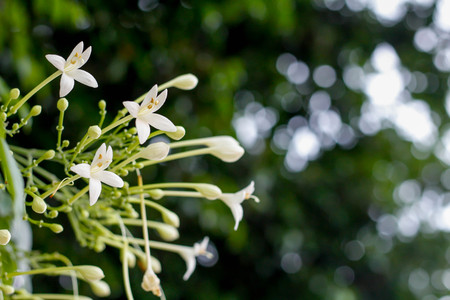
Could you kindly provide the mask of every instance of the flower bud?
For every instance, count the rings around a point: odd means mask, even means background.
[[[54,224],[56,223],[52,224],[48,227],[55,233],[61,233],[64,229],[62,225],[58,224]]]
[[[18,88],[14,88],[10,90],[10,98],[13,100],[17,99],[20,95],[20,90]]]
[[[5,121],[7,118],[7,114],[5,112],[1,112],[0,115],[0,119],[1,121]]]
[[[66,98],[62,98],[60,99],[59,99],[57,103],[57,107],[60,112],[62,112],[66,110],[69,104]]]
[[[51,219],[52,219],[56,218],[59,214],[58,211],[54,210],[50,210],[52,211],[48,212],[47,217]]]
[[[162,212],[161,210],[163,220],[165,223],[179,228],[180,222],[178,215],[171,211],[167,210],[163,210]]]
[[[217,199],[221,194],[222,196],[222,192],[220,188],[214,185],[210,184],[197,184],[195,188],[198,192],[202,194],[202,196],[203,196],[208,199],[211,200]]]
[[[106,108],[106,104],[105,100],[100,100],[98,104],[99,109],[101,110],[105,110]]]
[[[99,126],[95,125],[94,126],[90,126],[88,130],[88,136],[94,139],[97,139],[101,134],[101,130]]]
[[[19,129],[19,124],[18,123],[14,123],[12,126],[12,130],[15,131]]]
[[[70,142],[67,140],[63,140],[62,145],[63,148],[65,148],[69,146]]]
[[[10,295],[14,293],[15,291],[14,287],[9,285],[3,285],[2,287],[1,285],[1,289],[6,295]]]
[[[125,257],[126,255],[127,264],[129,268],[134,268],[136,264],[136,256],[132,253],[129,251],[127,251]],[[121,259],[123,259],[123,255],[121,255]]]
[[[87,265],[82,265],[84,266],[78,266],[74,267],[85,280],[90,281],[96,281],[101,279],[104,278],[104,274],[102,270],[99,267]]]
[[[214,156],[215,156],[225,162],[234,162],[241,158],[245,151],[244,150],[239,144],[231,143],[225,143],[220,146],[216,146],[212,147],[209,148],[209,153]]]
[[[32,117],[39,115],[41,113],[42,109],[41,105],[37,105],[33,106],[29,114]]]
[[[32,210],[37,213],[41,214],[45,212],[47,208],[47,205],[44,200],[40,197],[37,196],[33,198],[32,205]]]
[[[46,160],[50,160],[53,159],[55,155],[55,151],[53,150],[48,150],[42,157],[42,159]]]
[[[177,229],[178,228],[173,227],[173,226],[162,223],[161,223],[156,227],[155,228],[163,240],[168,241],[173,241],[179,238],[179,233]]]
[[[0,245],[7,245],[11,238],[11,234],[10,234],[9,230],[5,229],[1,229],[3,230],[0,230]]]
[[[139,157],[144,158],[151,160],[161,160],[163,159],[168,155],[170,148],[166,143],[162,142],[158,142],[149,145],[140,152]]]
[[[198,82],[198,78],[194,75],[189,73],[190,74],[185,74],[177,77],[170,81],[168,85],[171,86],[181,89],[186,90],[190,90],[196,87]]]
[[[151,198],[155,200],[157,200],[161,199],[164,195],[164,194],[163,190],[159,189],[151,189],[153,190],[149,190],[148,193]]]
[[[106,297],[110,296],[111,292],[109,285],[104,281],[100,280],[96,281],[91,281],[90,284],[92,291],[97,297]]]
[[[186,131],[185,131],[184,127],[180,126],[176,126],[176,129],[178,129],[174,132],[165,132],[166,135],[170,138],[174,140],[179,140],[184,137]]]

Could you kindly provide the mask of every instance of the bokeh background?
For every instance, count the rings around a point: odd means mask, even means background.
[[[0,94],[7,94],[12,87],[18,87],[25,93],[55,70],[43,56],[52,52],[66,57],[80,40],[93,47],[93,54],[84,68],[96,77],[101,87],[92,89],[78,84],[69,96],[70,105],[65,122],[65,138],[75,142],[98,118],[98,100],[106,99],[110,120],[123,101],[135,99],[156,83],[160,84],[184,72],[198,75],[199,85],[193,92],[171,89],[163,112],[176,124],[186,127],[186,139],[225,134],[235,136],[247,150],[245,156],[235,164],[226,164],[211,157],[200,157],[170,163],[146,173],[146,181],[186,181],[215,183],[226,192],[235,192],[254,180],[261,203],[244,202],[244,219],[236,232],[231,213],[223,203],[186,199],[166,199],[164,203],[181,215],[180,244],[190,245],[208,234],[219,253],[219,261],[211,267],[199,265],[188,282],[181,280],[186,266],[182,259],[171,253],[158,253],[163,266],[162,283],[168,299],[401,299],[450,300],[450,193],[450,92],[450,0],[269,0],[209,1],[193,0],[171,1],[145,0],[134,1],[0,0]],[[56,236],[47,230],[34,228],[34,248],[49,252],[58,251],[70,257],[75,264],[96,263],[104,269],[112,289],[111,299],[124,299],[118,251],[112,250],[96,253],[77,244],[67,225],[64,234]],[[44,114],[14,142],[26,141],[31,147],[50,148],[55,144],[57,82],[53,82],[32,99],[30,103],[43,105]],[[64,284],[35,276],[35,291],[64,290]],[[136,268],[131,273],[135,299],[154,299],[139,288],[143,272]],[[90,296],[89,287],[80,286]]]

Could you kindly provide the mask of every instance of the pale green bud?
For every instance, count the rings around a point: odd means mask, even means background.
[[[153,199],[156,200],[157,200],[161,199],[164,195],[164,194],[163,190],[159,189],[155,189],[148,191],[149,196]]]
[[[59,214],[58,211],[54,210],[53,210],[49,212],[47,216],[47,217],[52,219],[56,218]]]
[[[3,285],[1,288],[3,292],[7,295],[10,295],[14,293],[15,291],[14,287],[9,285]]]
[[[94,251],[96,251],[98,253],[102,252],[106,247],[105,243],[104,243],[97,241],[94,246]]]
[[[57,105],[58,110],[62,112],[66,110],[69,104],[66,98],[62,98],[58,100]]]
[[[155,228],[163,240],[168,241],[173,241],[179,238],[179,233],[177,229],[178,228],[173,227],[173,226],[161,223],[156,227]]]
[[[165,132],[165,134],[169,137],[174,140],[179,140],[183,138],[186,132],[184,128],[185,127],[180,126],[176,126],[176,129],[178,129],[174,132]]]
[[[88,130],[88,136],[94,139],[97,139],[101,134],[101,130],[99,126],[95,125],[94,126],[90,126]]]
[[[34,106],[33,106],[29,114],[32,117],[36,116],[40,114],[42,110],[42,107],[40,105],[36,105]]]
[[[125,255],[126,256],[127,264],[129,268],[134,268],[136,264],[136,256],[132,253],[129,251],[127,251]],[[123,260],[123,255],[121,255],[121,259]]]
[[[244,150],[239,144],[229,143],[225,143],[220,146],[210,147],[209,149],[209,153],[225,162],[234,162],[241,158],[245,151]]]
[[[104,100],[100,100],[98,104],[99,109],[101,110],[105,110],[106,108],[106,102]]]
[[[144,158],[151,160],[161,160],[165,158],[168,155],[170,148],[166,143],[162,142],[159,142],[151,144],[145,148],[139,153],[139,157]]]
[[[70,142],[67,140],[63,140],[62,145],[63,148],[65,148],[69,146]]]
[[[169,82],[169,86],[172,86],[181,89],[186,90],[190,90],[196,87],[198,83],[198,79],[195,75],[188,73],[190,74],[185,74],[177,77],[172,80]]]
[[[61,233],[64,229],[62,225],[58,224],[51,224],[49,228],[55,233]]]
[[[214,185],[210,184],[197,184],[195,188],[199,193],[200,193],[206,198],[210,200],[212,200],[216,199],[223,194],[220,188]]]
[[[20,95],[20,90],[17,88],[13,88],[12,90],[11,88],[10,94],[10,98],[13,100],[17,99]]]
[[[49,160],[53,159],[55,155],[55,151],[53,150],[48,150],[42,157],[42,159]]]
[[[104,278],[104,274],[101,268],[95,266],[85,265],[83,266],[78,266],[74,267],[85,280],[90,281],[95,281],[100,280]]]
[[[5,112],[1,112],[0,114],[0,118],[3,122],[4,121],[7,119],[7,114]]]
[[[3,230],[0,230],[0,245],[7,245],[11,238],[11,234],[10,234],[9,230],[5,229],[1,229]]]
[[[111,292],[110,287],[105,281],[99,280],[97,281],[91,281],[89,282],[93,293],[98,297],[106,297],[110,296]]]
[[[168,210],[165,210],[161,212],[162,214],[163,221],[167,224],[171,225],[175,227],[179,227],[180,223],[180,221],[178,215],[173,212]]]
[[[32,205],[32,210],[37,213],[41,214],[45,212],[47,208],[47,205],[44,200],[40,197],[37,196],[33,198]]]
[[[14,123],[12,126],[12,130],[15,131],[19,129],[19,124],[18,123]]]

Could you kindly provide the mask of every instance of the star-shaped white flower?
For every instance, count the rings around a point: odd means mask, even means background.
[[[243,209],[241,203],[245,200],[252,198],[257,202],[259,202],[259,200],[256,196],[252,195],[254,191],[254,182],[252,181],[248,186],[241,190],[235,193],[223,193],[219,198],[230,208],[232,213],[235,220],[235,225],[234,230],[237,230],[239,223],[243,217]]]
[[[112,161],[113,153],[111,146],[109,146],[107,150],[104,142],[96,152],[96,153],[92,162],[91,165],[85,163],[77,164],[69,169],[82,177],[89,179],[89,192],[90,204],[91,206],[96,203],[100,195],[102,189],[101,184],[102,182],[113,187],[121,188],[124,184],[123,180],[117,175],[112,172],[108,171],[103,171],[108,167]]]
[[[150,134],[150,125],[160,130],[168,132],[174,132],[178,129],[170,120],[163,116],[155,113],[164,103],[167,97],[167,90],[162,91],[158,97],[157,94],[158,86],[154,85],[144,98],[143,102],[139,105],[138,103],[131,101],[125,101],[123,104],[129,112],[136,120],[136,127],[140,144],[143,144],[147,139]]]
[[[212,260],[213,254],[207,251],[207,249],[209,242],[209,237],[204,237],[201,243],[195,243],[193,247],[187,247],[183,246],[182,250],[178,251],[179,255],[184,259],[186,263],[187,269],[182,278],[187,281],[194,271],[196,266],[196,257],[202,255],[207,257]]]
[[[58,55],[50,54],[45,56],[47,60],[59,70],[62,72],[60,83],[60,97],[64,97],[73,89],[74,85],[74,80],[86,85],[95,88],[99,86],[95,78],[89,73],[85,71],[80,69],[87,61],[91,55],[92,47],[88,47],[83,53],[83,42],[80,42],[73,50],[66,60],[62,57]]]

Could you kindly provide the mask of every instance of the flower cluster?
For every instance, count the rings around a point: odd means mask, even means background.
[[[23,226],[35,225],[48,228],[55,233],[60,233],[65,229],[56,221],[60,214],[66,215],[80,244],[101,253],[108,246],[120,249],[125,290],[128,299],[133,299],[128,272],[135,267],[137,259],[143,267],[142,289],[164,299],[161,281],[157,274],[162,271],[160,262],[150,249],[175,253],[185,260],[187,269],[182,278],[187,281],[195,269],[197,256],[203,256],[212,260],[213,254],[208,236],[191,247],[172,243],[179,235],[180,218],[176,213],[165,207],[160,200],[168,197],[219,200],[229,207],[235,222],[234,230],[238,229],[239,224],[243,218],[243,202],[248,199],[260,200],[254,195],[254,181],[238,192],[224,193],[218,186],[208,183],[169,182],[147,183],[145,169],[160,163],[201,155],[211,155],[225,162],[235,162],[244,155],[244,150],[235,139],[229,136],[220,136],[180,141],[185,136],[185,129],[158,113],[168,98],[168,89],[173,87],[185,90],[193,89],[199,80],[192,74],[181,75],[161,85],[153,85],[149,91],[135,100],[123,102],[124,108],[120,110],[110,124],[105,127],[106,101],[99,101],[100,117],[98,123],[87,128],[84,137],[71,148],[70,141],[63,139],[65,113],[71,103],[65,98],[61,98],[56,105],[59,112],[56,149],[30,149],[6,143],[6,137],[19,133],[28,120],[40,114],[42,108],[36,104],[19,124],[10,122],[18,111],[38,90],[61,75],[59,96],[64,97],[70,93],[76,81],[91,87],[98,87],[96,79],[86,71],[80,70],[91,56],[92,46],[84,50],[84,45],[81,41],[66,59],[58,55],[50,54],[45,57],[58,70],[21,99],[19,89],[11,90],[10,99],[1,106],[0,121],[0,164],[5,182],[0,185],[10,194],[12,211],[11,226],[0,231],[0,247],[10,247],[10,238],[16,246],[9,249],[23,248],[20,251],[30,251],[23,263],[24,269],[4,262],[0,268],[4,279],[0,287],[0,294],[9,295],[20,294],[22,298],[49,298],[23,289],[30,274],[64,275],[71,276],[74,290],[73,300],[79,298],[77,286],[78,279],[87,282],[97,296],[106,297],[111,293],[102,270],[95,266],[73,266],[68,258],[58,253],[42,254],[31,250],[31,244],[23,245],[23,235],[18,240],[19,232],[24,232]],[[46,170],[46,160],[61,164],[61,171],[58,175]],[[161,214],[161,219],[147,219],[147,209],[153,209]],[[171,142],[155,142],[151,139],[164,134]],[[52,295],[50,299],[58,299],[59,295]],[[31,206],[31,211],[27,212],[26,206]],[[70,299],[67,295],[61,298]]]

